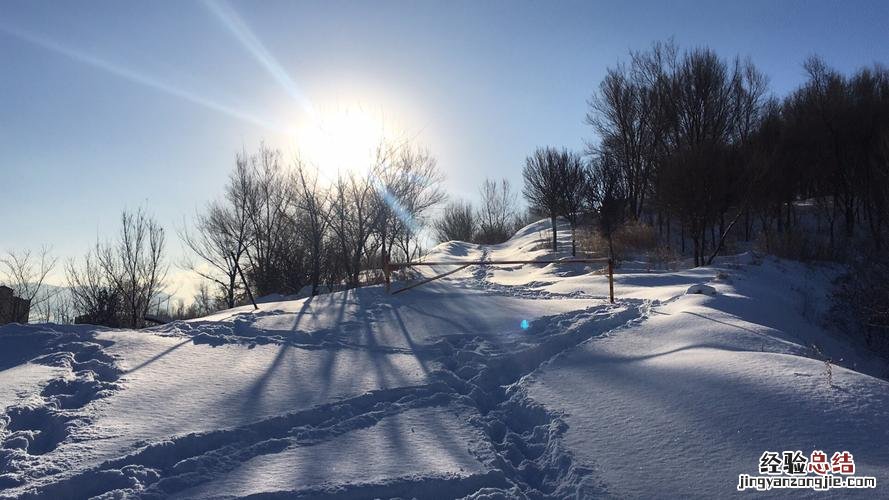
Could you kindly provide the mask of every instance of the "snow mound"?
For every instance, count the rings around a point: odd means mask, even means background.
[[[717,293],[716,289],[710,285],[702,284],[694,284],[687,289],[686,294],[689,295],[696,294],[711,295],[716,295]]]

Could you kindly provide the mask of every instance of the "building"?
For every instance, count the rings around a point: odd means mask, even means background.
[[[10,323],[27,323],[29,318],[30,306],[30,300],[26,300],[13,295],[13,290],[8,287],[0,285],[0,325]]]

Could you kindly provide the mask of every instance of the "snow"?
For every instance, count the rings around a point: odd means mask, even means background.
[[[688,494],[690,474],[695,474],[695,493],[705,497],[724,496],[739,473],[756,473],[759,456],[766,450],[843,450],[853,448],[860,475],[876,476],[879,484],[889,480],[889,419],[889,387],[884,380],[833,366],[832,387],[828,385],[824,362],[805,357],[806,347],[755,331],[758,325],[742,322],[715,308],[724,305],[688,298],[660,307],[643,325],[606,338],[599,338],[551,362],[529,380],[529,395],[536,401],[560,413],[569,427],[564,440],[579,461],[598,468],[615,497],[641,497],[656,491],[668,497]]]
[[[878,490],[889,481],[889,387],[885,362],[864,354],[855,341],[823,329],[820,319],[836,269],[744,254],[719,260],[712,266],[668,272],[650,272],[644,263],[624,262],[615,274],[616,305],[607,303],[608,280],[598,267],[571,263],[474,266],[394,296],[375,286],[306,298],[266,297],[255,312],[251,306],[141,331],[99,329],[87,326],[36,325],[0,327],[0,400],[4,409],[0,439],[0,497],[82,498],[96,495],[193,498],[261,496],[269,498],[465,497],[720,497],[734,493],[739,473],[756,474],[759,456],[766,450],[850,450],[861,474],[877,477]],[[448,241],[425,257],[430,261],[551,259],[547,221],[529,225],[505,244],[488,246]],[[428,277],[454,268],[437,266],[417,270]],[[393,291],[409,283],[393,282]]]
[[[455,405],[445,408],[414,409],[384,418],[372,427],[362,429],[310,446],[291,446],[279,453],[262,455],[252,458],[218,479],[182,492],[180,498],[251,495],[271,490],[285,492],[298,484],[302,490],[322,491],[331,486],[331,477],[336,478],[337,483],[356,484],[398,481],[405,472],[405,464],[410,464],[410,477],[422,478],[450,475],[451,479],[463,479],[486,472],[474,454],[483,451],[492,454],[482,432],[466,423],[473,410]],[[473,453],[468,450],[476,444],[480,447]],[[375,452],[373,458],[369,459],[368,452]]]

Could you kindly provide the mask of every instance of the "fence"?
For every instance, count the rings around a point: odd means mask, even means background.
[[[421,266],[460,266],[455,269],[417,282],[399,289],[391,293],[394,295],[422,285],[457,272],[471,265],[501,265],[524,264],[568,264],[579,263],[588,264],[595,263],[608,265],[601,270],[607,269],[609,284],[609,294],[610,302],[614,304],[613,264],[612,260],[607,258],[598,258],[594,259],[581,259],[559,260],[552,259],[542,260],[496,260],[474,261],[452,261],[410,262],[396,263],[384,262],[383,268],[385,279],[386,291],[390,292],[391,280],[391,273],[399,269]]]

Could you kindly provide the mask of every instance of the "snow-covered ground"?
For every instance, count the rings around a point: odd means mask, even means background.
[[[819,325],[834,270],[745,254],[694,270],[655,273],[626,262],[615,276],[616,304],[607,303],[608,278],[597,269],[574,264],[476,266],[394,296],[378,286],[324,295],[225,311],[206,318],[140,331],[112,330],[81,326],[41,325],[0,327],[0,403],[4,409],[0,449],[0,496],[29,498],[144,497],[208,498],[539,497],[720,497],[735,494],[739,474],[758,475],[759,458],[765,450],[847,450],[854,454],[857,475],[877,477],[877,489],[861,493],[885,498],[889,480],[889,391],[885,364],[860,352],[853,340],[832,336]],[[505,244],[487,247],[455,242],[439,245],[427,258],[431,261],[547,258],[545,222],[530,225]],[[787,490],[789,496],[824,494]]]

